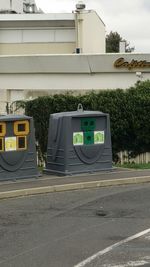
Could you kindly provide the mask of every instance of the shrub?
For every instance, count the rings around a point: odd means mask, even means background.
[[[25,103],[25,113],[34,118],[36,138],[39,143],[43,156],[46,152],[47,146],[47,140],[49,117],[52,113],[76,110],[79,103],[82,103],[84,110],[95,110],[104,112],[110,114],[111,128],[112,140],[113,154],[114,160],[118,152],[126,150],[133,156],[146,152],[150,152],[150,139],[149,135],[150,131],[150,81],[148,80],[143,82],[138,82],[135,86],[125,90],[120,89],[112,90],[103,90],[96,92],[92,91],[88,94],[75,96],[69,93],[56,95],[52,96],[40,97]]]

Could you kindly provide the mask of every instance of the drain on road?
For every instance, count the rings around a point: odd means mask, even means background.
[[[98,210],[100,211],[96,211],[96,215],[102,217],[104,217],[108,215],[108,213],[107,212],[103,210]]]
[[[106,210],[101,209],[97,211],[96,212],[96,216],[102,217],[113,218],[133,218],[137,217],[135,215],[135,211],[131,210],[122,210],[118,209],[114,210],[109,211],[111,210],[106,211]]]

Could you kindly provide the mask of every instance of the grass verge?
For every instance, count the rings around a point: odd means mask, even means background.
[[[124,163],[123,165],[119,164],[114,165],[117,167],[127,168],[140,169],[150,169],[150,163],[139,163],[141,164],[133,163]]]

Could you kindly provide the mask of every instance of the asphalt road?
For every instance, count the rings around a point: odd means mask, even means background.
[[[72,267],[76,266],[101,267],[150,266],[150,230],[142,232],[150,228],[150,183],[145,185],[127,186],[103,188],[98,189],[56,193],[23,198],[3,200],[0,201],[0,267]],[[134,238],[134,234],[144,233]],[[103,253],[107,247],[107,253]],[[132,236],[131,240],[126,239]],[[89,259],[87,264],[85,259]],[[96,256],[92,259],[92,255]]]

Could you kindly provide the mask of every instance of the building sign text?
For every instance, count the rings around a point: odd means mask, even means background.
[[[150,62],[149,62],[145,60],[140,60],[140,61],[132,59],[131,61],[127,61],[123,58],[121,58],[117,59],[114,63],[114,67],[119,68],[128,68],[126,69],[131,70],[137,68],[150,68]]]

